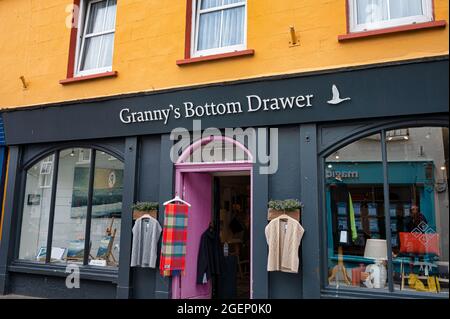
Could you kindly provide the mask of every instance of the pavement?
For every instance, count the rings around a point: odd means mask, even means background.
[[[0,300],[3,299],[42,299],[40,298],[33,297],[21,295],[10,294],[8,295],[0,295]]]

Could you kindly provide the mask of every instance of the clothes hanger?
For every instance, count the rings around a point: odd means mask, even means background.
[[[180,202],[187,205],[188,207],[192,207],[190,206],[192,205],[187,202],[183,200],[177,195],[172,199],[163,203],[164,207],[165,206],[168,204],[175,202]]]
[[[290,216],[286,214],[283,214],[278,217],[281,221],[282,220],[286,221],[290,218],[292,218]]]

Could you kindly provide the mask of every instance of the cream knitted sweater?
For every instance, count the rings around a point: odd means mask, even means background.
[[[265,234],[269,249],[267,269],[269,271],[277,271],[297,273],[299,264],[298,251],[299,246],[304,233],[304,229],[298,221],[286,215],[283,215],[272,220],[265,228]]]

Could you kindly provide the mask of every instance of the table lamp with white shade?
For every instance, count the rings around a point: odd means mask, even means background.
[[[364,257],[370,259],[374,259],[375,263],[367,266],[365,271],[370,274],[364,284],[370,288],[384,288],[386,284],[387,276],[387,271],[384,262],[387,258],[387,244],[386,240],[382,239],[368,239],[366,242]]]

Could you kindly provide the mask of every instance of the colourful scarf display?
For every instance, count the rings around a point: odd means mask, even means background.
[[[183,272],[185,268],[185,263],[188,217],[188,206],[184,204],[169,204],[165,206],[165,214],[163,232],[163,237],[160,262],[160,272],[162,276],[175,276]]]

